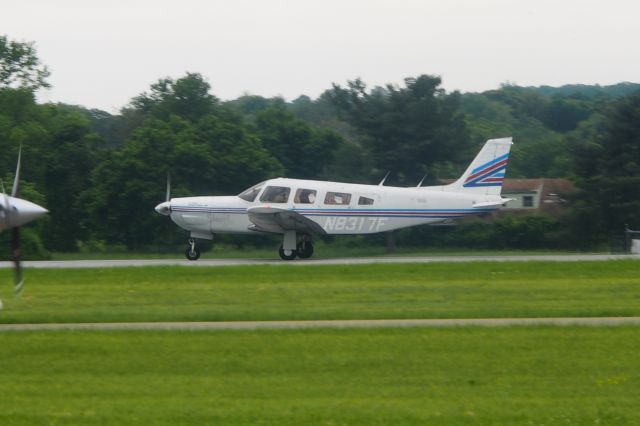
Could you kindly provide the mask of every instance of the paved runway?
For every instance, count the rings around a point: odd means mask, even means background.
[[[540,325],[553,326],[603,326],[640,325],[640,317],[585,317],[583,318],[503,318],[481,319],[398,319],[376,320],[328,320],[306,321],[248,321],[226,322],[148,322],[126,323],[61,323],[39,324],[0,324],[0,332],[33,331],[88,330],[94,331],[115,330],[247,330],[270,329],[310,329],[329,328],[333,329],[354,328],[386,328],[409,327],[425,327],[436,328],[474,326],[481,327],[530,326]]]
[[[283,261],[279,259],[209,259],[194,261],[179,259],[137,259],[115,260],[82,260],[60,261],[23,261],[23,266],[27,268],[95,268],[130,267],[165,266],[213,267],[224,266],[257,265],[297,266],[312,265],[328,265],[375,264],[379,263],[390,264],[456,262],[473,262],[477,261],[488,262],[533,261],[603,261],[621,259],[631,259],[640,260],[640,255],[623,254],[619,255],[605,254],[581,254],[559,255],[531,255],[497,256],[400,256],[357,258],[317,259],[305,260]],[[0,262],[0,268],[8,268],[13,267],[12,262]]]

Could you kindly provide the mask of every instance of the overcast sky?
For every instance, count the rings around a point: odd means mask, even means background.
[[[446,90],[481,91],[495,88],[507,81],[522,85],[611,84],[623,81],[640,82],[640,2],[636,0],[391,0],[387,1],[369,0],[200,0],[6,0],[0,10],[0,33],[21,41],[34,41],[42,61],[50,68],[53,88],[40,94],[39,100],[76,104],[116,112],[161,77],[178,78],[188,72],[200,72],[211,83],[213,93],[223,99],[233,99],[246,92],[266,96],[284,96],[288,101],[304,93],[314,98],[332,85],[360,77],[371,86],[400,82],[406,77],[429,73],[442,76]]]

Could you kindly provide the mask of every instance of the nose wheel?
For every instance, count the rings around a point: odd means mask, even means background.
[[[282,260],[294,260],[296,256],[296,250],[285,250],[282,245],[281,245],[279,249],[279,255]]]
[[[201,252],[194,239],[189,239],[187,248],[185,252],[185,255],[188,260],[193,261],[197,260],[200,258]]]

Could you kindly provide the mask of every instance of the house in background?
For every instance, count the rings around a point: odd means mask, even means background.
[[[561,214],[565,209],[572,194],[576,193],[576,187],[571,181],[564,179],[539,178],[537,179],[505,179],[503,185],[502,196],[505,198],[513,198],[500,211],[504,213],[508,212],[513,213],[542,213],[554,216]]]
[[[558,216],[563,213],[568,206],[569,200],[577,190],[574,184],[568,179],[545,178],[527,179],[504,179],[502,191],[502,198],[512,198],[505,206],[491,215],[518,214],[536,214],[541,213],[553,216]],[[454,179],[440,180],[440,183],[445,185],[454,182]]]

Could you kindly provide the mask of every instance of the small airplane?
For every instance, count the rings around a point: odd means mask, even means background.
[[[40,217],[49,211],[36,204],[18,197],[21,160],[21,147],[18,156],[16,171],[12,191],[10,196],[6,194],[2,184],[2,200],[0,200],[0,231],[12,229],[12,260],[14,263],[14,283],[16,296],[20,294],[23,288],[23,281],[21,263],[22,254],[21,249],[19,228],[24,225]],[[3,304],[0,300],[0,310]]]
[[[243,234],[258,233],[284,235],[278,254],[283,260],[306,259],[313,255],[313,235],[367,234],[387,231],[424,224],[447,224],[459,218],[488,213],[499,208],[510,200],[500,197],[512,141],[511,137],[488,140],[461,177],[450,185],[420,187],[396,187],[383,186],[385,179],[377,185],[368,185],[323,181],[277,178],[258,183],[236,196],[203,196],[170,199],[170,178],[167,179],[166,201],[155,206],[156,212],[169,217],[180,227],[191,233],[185,254],[188,260],[197,260],[201,255],[195,239],[212,240],[215,233]]]

